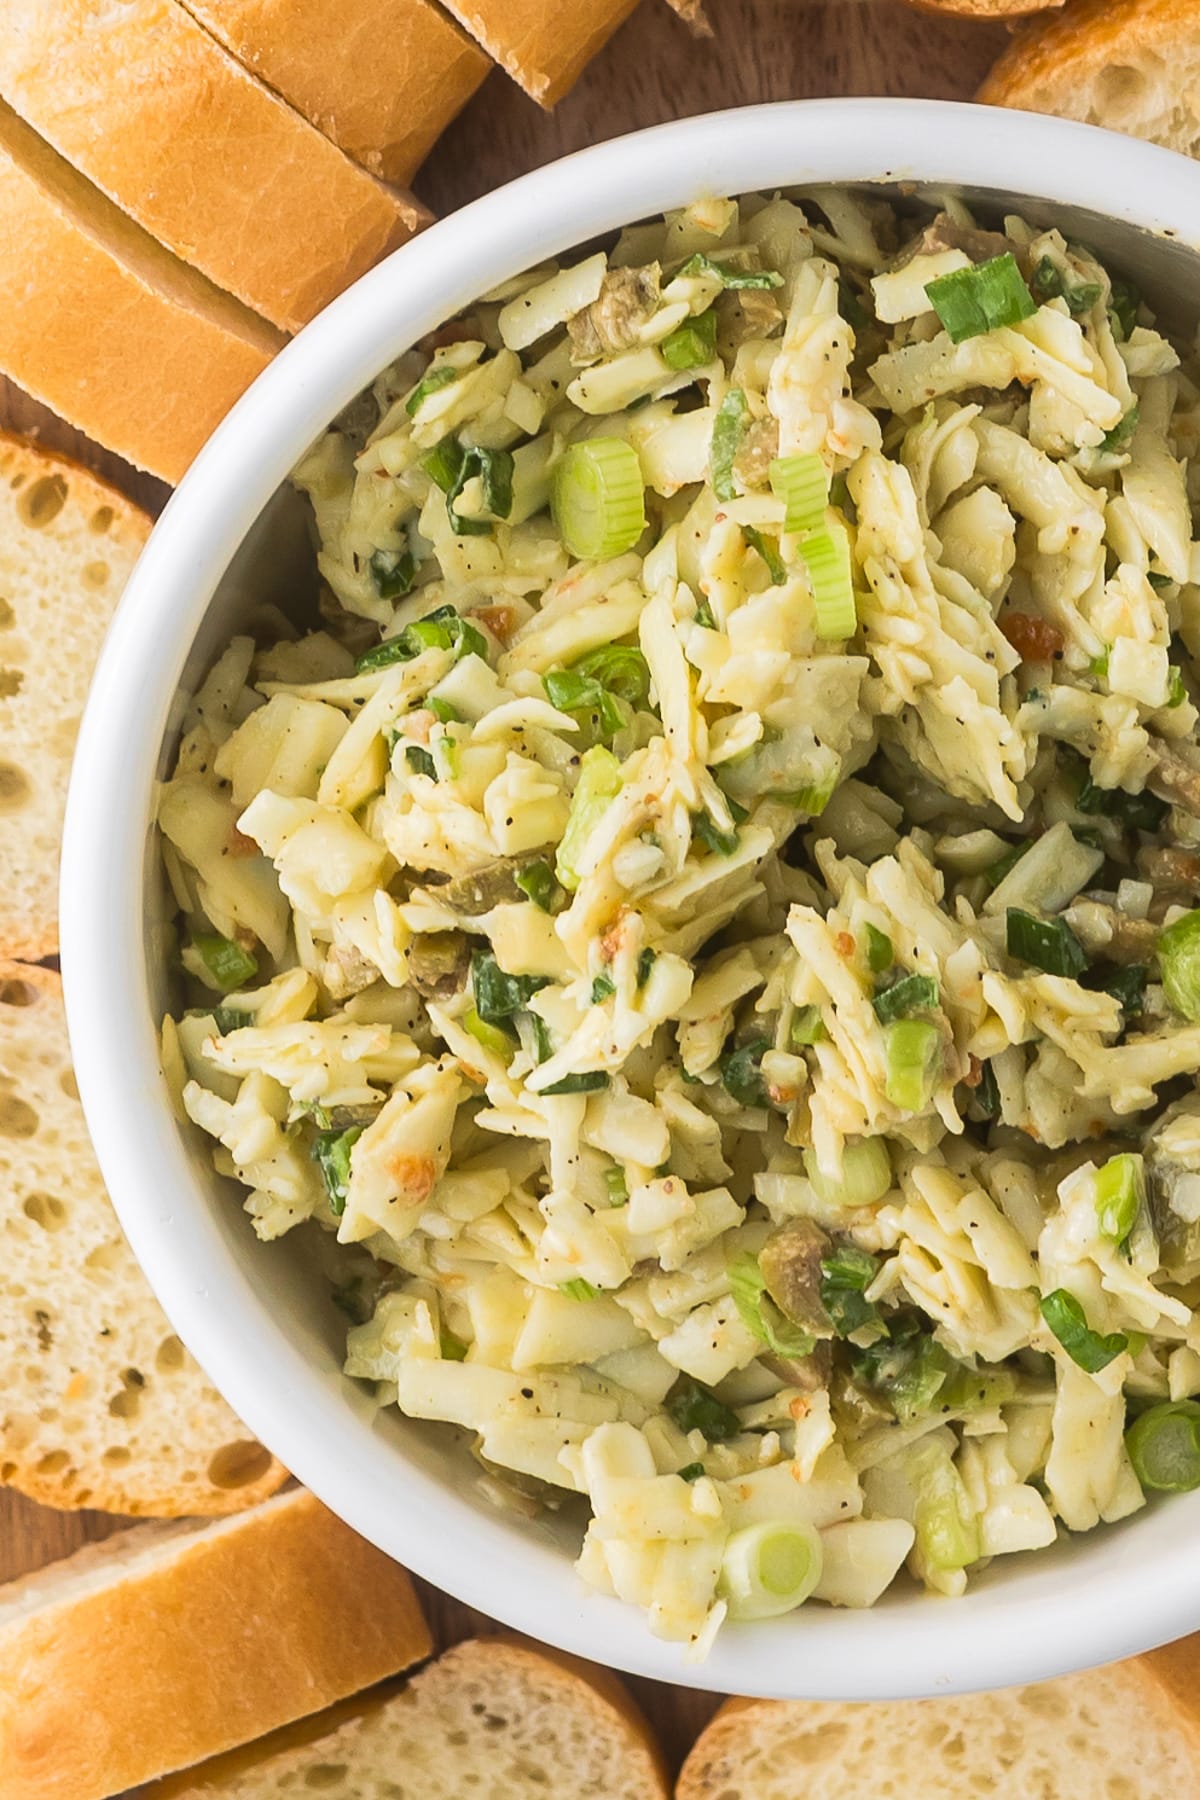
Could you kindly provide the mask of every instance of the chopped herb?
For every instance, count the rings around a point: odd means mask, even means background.
[[[438,721],[444,723],[452,723],[461,722],[461,716],[453,705],[431,694],[426,701],[426,705]]]
[[[591,991],[591,1001],[593,1005],[598,1005],[616,993],[616,985],[608,975],[601,974],[593,980]]]
[[[1082,1305],[1069,1291],[1059,1288],[1043,1297],[1040,1304],[1042,1317],[1055,1337],[1077,1365],[1089,1373],[1097,1373],[1127,1350],[1129,1341],[1124,1333],[1098,1334],[1089,1327]]]
[[[718,409],[712,431],[710,453],[711,480],[715,496],[720,501],[731,501],[736,497],[737,487],[734,476],[734,465],[750,415],[745,393],[738,387],[726,393]]]
[[[719,1066],[722,1082],[731,1098],[744,1107],[756,1108],[765,1106],[770,1102],[761,1066],[763,1056],[771,1047],[769,1040],[764,1038],[755,1040],[729,1052],[720,1059]]]
[[[879,1272],[880,1259],[851,1244],[842,1244],[821,1260],[820,1298],[839,1337],[847,1337],[855,1331],[880,1322],[878,1310],[873,1302],[867,1300],[865,1291]]]
[[[550,977],[531,975],[511,975],[501,970],[493,955],[480,951],[472,958],[471,973],[476,1010],[484,1021],[491,1024],[500,1024],[525,1008],[533,995],[548,984]]]
[[[886,1024],[898,1019],[907,1018],[920,1011],[936,1007],[939,999],[938,983],[933,977],[917,974],[907,974],[877,993],[872,1002],[874,1012],[881,1023]]]
[[[560,886],[549,863],[539,860],[518,871],[514,878],[516,886],[543,912],[552,914],[560,910],[565,899],[565,892]]]
[[[1055,298],[1065,298],[1070,313],[1076,317],[1089,312],[1099,299],[1102,291],[1099,283],[1078,281],[1067,274],[1048,256],[1043,256],[1033,270],[1030,285],[1035,298],[1042,302]]]
[[[575,714],[583,712],[594,713],[604,736],[610,739],[627,724],[627,715],[621,702],[609,689],[593,678],[573,670],[550,670],[541,678],[549,702],[560,711]]]
[[[1087,957],[1079,940],[1068,924],[1062,919],[1044,920],[1017,908],[1008,908],[1006,916],[1006,945],[1009,955],[1055,976],[1076,978],[1087,968]]]
[[[730,263],[715,260],[698,251],[684,263],[677,273],[682,277],[702,276],[712,279],[719,279],[724,289],[775,289],[783,286],[783,276],[775,270],[748,271],[740,269]]]
[[[310,1155],[320,1168],[329,1200],[331,1213],[339,1217],[344,1213],[351,1171],[351,1150],[365,1128],[361,1126],[355,1126],[343,1131],[320,1131],[313,1140]]]
[[[225,1036],[254,1022],[252,1016],[231,1008],[218,1006],[211,1009],[211,1015],[217,1035]]]
[[[740,1433],[741,1425],[736,1413],[726,1406],[707,1388],[689,1376],[683,1375],[675,1382],[666,1399],[665,1409],[679,1429],[687,1434],[696,1429],[711,1443],[727,1441]]]
[[[736,828],[728,832],[720,831],[706,813],[693,814],[691,820],[693,838],[698,840],[711,852],[726,856],[732,855],[738,848],[740,840]]]
[[[610,1078],[606,1071],[588,1071],[569,1075],[549,1086],[539,1090],[541,1094],[548,1096],[569,1095],[599,1091],[607,1086]]]
[[[555,1051],[549,1029],[539,1013],[531,1008],[525,1014],[531,1028],[535,1044],[538,1064],[546,1062]]]
[[[678,1476],[689,1484],[701,1478],[706,1474],[703,1462],[696,1461],[685,1465],[677,1471]]]
[[[781,585],[786,579],[786,569],[778,550],[777,543],[752,526],[742,526],[743,535],[747,542],[757,553],[767,568],[773,585]]]
[[[356,661],[356,674],[370,673],[397,663],[412,660],[430,648],[453,650],[456,662],[471,654],[487,659],[487,644],[482,634],[470,621],[461,617],[452,605],[445,605],[406,626],[402,632],[367,651]]]
[[[377,594],[383,599],[395,599],[407,595],[411,590],[414,582],[416,569],[415,560],[407,548],[402,551],[390,551],[380,550],[373,553],[369,561],[369,571]]]
[[[448,493],[455,483],[461,470],[464,454],[463,447],[452,433],[444,438],[421,459],[421,467],[442,491]]]
[[[438,778],[434,758],[428,750],[418,745],[406,744],[404,752],[409,769],[414,773],[427,776],[436,782]]]

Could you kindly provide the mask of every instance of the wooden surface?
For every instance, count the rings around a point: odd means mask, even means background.
[[[527,170],[588,144],[667,119],[758,101],[840,94],[969,98],[1004,40],[1004,29],[913,11],[900,0],[708,0],[716,35],[695,41],[661,0],[646,0],[553,115],[542,113],[497,70],[444,138],[415,184],[420,196],[442,215]],[[0,1581],[39,1566],[117,1528],[119,1522],[94,1513],[57,1514],[0,1492]],[[0,424],[37,435],[114,479],[152,510],[160,508],[168,490],[95,447],[0,380]],[[702,1694],[642,1682],[633,1684],[676,1765],[717,1701]],[[454,1642],[472,1629],[477,1617],[444,1595],[423,1589],[439,1643]]]

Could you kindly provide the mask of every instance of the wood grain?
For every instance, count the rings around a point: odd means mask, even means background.
[[[442,215],[552,158],[636,128],[691,114],[760,101],[839,94],[969,98],[1005,40],[1004,28],[912,11],[900,0],[708,0],[715,36],[698,41],[660,0],[646,0],[553,114],[543,113],[497,70],[441,142],[415,184],[420,197]],[[39,1508],[11,1493],[0,1492],[0,1580],[10,1579],[120,1528],[119,1520],[92,1513],[62,1514]],[[111,478],[151,511],[160,511],[169,490],[97,447],[0,378],[0,426],[30,433]],[[717,1704],[715,1697],[645,1681],[630,1683],[659,1730],[674,1767]],[[482,1616],[422,1583],[436,1639],[444,1647],[486,1624]]]

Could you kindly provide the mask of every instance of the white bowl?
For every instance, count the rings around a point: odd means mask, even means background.
[[[372,1412],[339,1370],[343,1325],[296,1237],[264,1247],[210,1166],[208,1143],[178,1128],[166,1100],[155,1036],[166,990],[157,945],[158,887],[150,831],[155,781],[169,760],[182,699],[255,596],[283,599],[312,574],[297,502],[280,488],[295,460],[331,417],[411,342],[500,281],[595,235],[702,196],[825,182],[896,180],[964,192],[1064,226],[1141,275],[1150,293],[1200,303],[1200,170],[1180,157],[1116,136],[1042,117],[931,102],[838,100],[760,107],[683,121],[594,148],[530,175],[441,223],[357,283],[280,355],[222,425],[165,510],[124,596],[97,672],[74,763],[63,864],[62,935],[70,1028],[83,1102],[104,1175],[127,1234],[176,1329],[247,1424],[323,1501],[366,1537],[447,1591],[528,1634],[629,1672],[726,1691],[789,1697],[882,1699],[1031,1681],[1142,1650],[1200,1625],[1200,1494],[1151,1505],[1130,1521],[1033,1556],[999,1560],[960,1602],[899,1591],[870,1613],[812,1607],[772,1623],[727,1628],[704,1665],[651,1636],[639,1611],[585,1590],[570,1566],[574,1546],[561,1526],[515,1522],[477,1497],[452,1434]]]

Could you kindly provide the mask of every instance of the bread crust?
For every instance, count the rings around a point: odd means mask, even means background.
[[[908,0],[910,4],[923,11],[927,12],[990,20],[1019,19],[1036,13],[1061,7],[1066,0]]]
[[[189,1538],[140,1575],[35,1609],[0,1630],[0,1788],[5,1800],[97,1800],[249,1740],[411,1666],[431,1654],[431,1639],[410,1580],[403,1569],[358,1537],[303,1490],[293,1490],[227,1524]]]
[[[95,553],[115,554],[122,564],[136,559],[154,521],[126,496],[75,460],[17,436],[0,431],[0,489],[29,491],[37,481],[59,479],[66,489],[62,512],[70,513],[77,531],[80,513],[91,520],[106,512],[110,521],[94,538]],[[51,868],[46,853],[38,849],[25,858],[30,880],[15,892],[0,875],[0,958],[35,962],[58,953],[57,867]],[[77,593],[61,596],[63,627],[70,629],[71,609],[79,604]],[[47,734],[59,731],[61,720],[50,710],[45,719]],[[77,585],[81,591],[86,583],[81,559]],[[53,519],[43,529],[51,534],[56,529]],[[23,850],[17,850],[13,863],[22,859]]]
[[[414,198],[377,182],[240,64],[174,0],[5,0],[5,29],[0,34],[0,90],[12,106],[75,167],[164,245],[284,331],[295,331],[354,279],[429,219]]]
[[[540,104],[549,108],[572,87],[584,68],[636,6],[639,0],[445,0],[446,7],[504,69]]]
[[[429,0],[183,0],[189,12],[241,62],[357,162],[387,182],[407,183],[440,135],[478,88],[493,65],[481,49]]]
[[[0,369],[28,393],[131,463],[174,484],[224,415],[286,340],[273,328],[182,265],[87,185],[0,103],[0,267],[14,273],[0,291]]]
[[[985,79],[976,97],[985,103],[1041,111],[1062,109],[1068,116],[1077,116],[1069,101],[1106,66],[1120,63],[1130,54],[1160,47],[1168,59],[1182,38],[1194,43],[1198,17],[1191,0],[1075,0],[1062,14],[1030,23],[1017,35]]]

